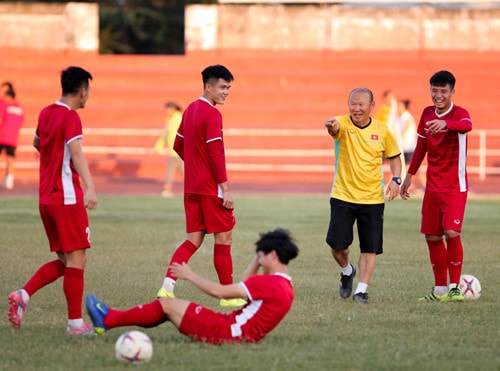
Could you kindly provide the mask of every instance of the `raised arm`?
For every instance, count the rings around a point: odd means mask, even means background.
[[[173,263],[170,267],[172,274],[178,278],[189,281],[206,294],[219,299],[230,299],[237,298],[248,299],[245,291],[242,285],[238,283],[234,284],[224,285],[211,281],[200,276],[193,271],[191,269],[186,263],[181,264],[177,263]]]

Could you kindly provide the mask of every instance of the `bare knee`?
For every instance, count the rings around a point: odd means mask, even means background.
[[[446,240],[447,239],[451,239],[456,237],[460,235],[460,232],[453,230],[445,230],[444,232]]]
[[[215,241],[216,244],[229,245],[233,244],[232,243],[232,231],[227,231],[229,232],[223,232],[217,233],[214,235]]]

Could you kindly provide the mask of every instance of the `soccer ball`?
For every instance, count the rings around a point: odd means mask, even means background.
[[[479,280],[475,277],[469,274],[461,275],[459,287],[462,294],[465,300],[478,300],[481,295],[482,289]]]
[[[144,333],[140,331],[130,331],[121,335],[115,343],[115,355],[117,359],[126,363],[144,363],[151,360],[153,353],[153,345],[151,339]]]

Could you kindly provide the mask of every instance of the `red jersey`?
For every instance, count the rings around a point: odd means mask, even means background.
[[[189,193],[222,197],[222,191],[218,185],[227,181],[223,138],[222,115],[217,109],[204,98],[199,98],[188,106],[184,112],[182,120],[178,130],[174,145],[174,149],[184,161],[184,192]]]
[[[467,132],[472,131],[472,122],[469,114],[467,110],[452,103],[448,111],[440,115],[436,113],[435,106],[426,107],[423,111],[420,120],[417,131],[418,140],[413,159],[408,170],[409,174],[415,174],[424,158],[427,153],[428,165],[427,172],[426,191],[443,192],[455,191],[464,192],[468,190],[468,182],[466,166],[467,142]],[[432,135],[428,130],[426,123],[437,119],[445,121],[447,127],[440,132]]]
[[[232,336],[236,338],[242,336],[246,341],[256,342],[262,339],[278,325],[291,308],[294,298],[294,291],[290,276],[278,273],[273,275],[255,275],[247,279],[241,283],[245,289],[250,302],[242,308],[232,313],[235,322],[231,325],[231,330]]]
[[[24,120],[24,109],[15,101],[7,103],[3,100],[0,104],[0,144],[15,147],[17,147],[19,132]]]
[[[41,204],[70,204],[83,203],[83,191],[80,185],[79,176],[71,159],[68,144],[75,140],[82,138],[82,126],[80,118],[76,111],[70,109],[67,105],[58,102],[48,106],[39,113],[38,124],[35,135],[40,139],[40,185],[39,192]]]

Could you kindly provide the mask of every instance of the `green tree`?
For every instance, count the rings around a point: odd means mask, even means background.
[[[198,1],[186,0],[106,0],[97,2],[99,6],[99,52],[105,54],[183,54],[185,50],[185,39],[184,35],[185,23],[185,6],[189,4],[216,4],[218,0],[202,0]],[[36,0],[18,0],[22,3],[41,2]],[[56,0],[50,0],[54,3],[65,3],[68,1]],[[78,1],[74,2],[93,3],[97,1]],[[0,0],[1,3],[13,0]]]

